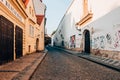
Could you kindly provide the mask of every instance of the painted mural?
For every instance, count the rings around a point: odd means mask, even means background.
[[[70,46],[71,48],[75,48],[76,45],[75,40],[75,35],[74,35],[70,37]]]

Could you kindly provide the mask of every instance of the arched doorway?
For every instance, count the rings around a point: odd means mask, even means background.
[[[39,39],[37,37],[36,42],[36,52],[40,51],[39,50]]]
[[[89,30],[85,30],[84,33],[84,52],[88,54],[90,53],[90,34]]]

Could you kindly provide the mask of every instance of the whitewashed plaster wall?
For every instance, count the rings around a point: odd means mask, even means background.
[[[40,1],[36,0],[33,0],[35,11],[36,15],[44,15],[45,13],[45,9],[46,7],[44,3],[39,0]]]
[[[79,27],[81,28],[81,32],[77,30],[75,24],[80,21],[81,17],[82,19],[83,11],[83,0],[73,0],[72,4],[70,6],[63,17],[61,21],[55,34],[54,39],[56,43],[56,45],[61,46],[61,42],[62,40],[60,36],[62,34],[63,34],[65,43],[67,44],[65,44],[66,48],[68,46],[69,48],[70,40],[70,36],[75,35],[76,35],[76,47],[80,47],[81,43],[82,36],[79,36],[85,31],[83,30],[87,29],[91,31],[92,27],[97,33],[92,34],[91,36],[92,38],[91,42],[92,48],[96,48],[95,47],[94,43],[95,44],[93,40],[93,38],[98,37],[94,35],[103,34],[107,33],[105,31],[109,29],[110,31],[110,25],[111,27],[111,31],[112,29],[113,24],[110,24],[112,21],[108,21],[110,20],[109,17],[111,17],[111,20],[114,18],[115,18],[114,20],[114,25],[116,22],[116,18],[119,18],[119,15],[114,17],[112,17],[110,16],[114,16],[115,13],[114,13],[111,15],[107,13],[111,12],[112,13],[114,9],[115,9],[120,6],[120,0],[113,0],[107,1],[109,0],[88,0],[88,7],[89,11],[91,10],[93,14],[93,16],[92,21],[83,26]],[[103,17],[105,17],[104,19],[100,19]],[[57,40],[57,42],[55,38],[59,39]],[[102,21],[99,21],[100,20]]]
[[[117,8],[113,10],[107,14],[100,18],[88,25],[89,26],[94,28],[94,33],[92,35],[92,42],[91,44],[93,49],[109,50],[116,51],[120,51],[120,7]]]
[[[68,47],[70,46],[70,37],[73,35],[75,35],[78,40],[79,35],[79,31],[77,30],[75,26],[76,22],[78,22],[80,18],[80,15],[82,15],[81,12],[81,7],[79,7],[80,3],[82,4],[81,0],[75,0],[77,1],[73,1],[71,5],[67,11],[66,12],[61,21],[55,34],[55,38],[58,38],[58,41],[57,41],[54,39],[56,43],[56,44],[60,46],[61,44],[62,39],[61,39],[60,35],[63,34],[65,46]],[[75,47],[77,47],[81,46],[79,45],[77,46]]]

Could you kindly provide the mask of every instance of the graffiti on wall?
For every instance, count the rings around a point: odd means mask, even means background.
[[[95,49],[99,48],[99,43],[98,45],[99,41],[98,43],[99,39],[99,37],[95,38],[94,37],[92,44]]]
[[[120,30],[117,30],[111,33],[108,33],[104,35],[100,35],[95,37],[95,35],[93,38],[92,45],[94,49],[114,49],[114,50],[118,49],[116,50],[120,49]]]
[[[104,36],[100,36],[100,48],[104,49],[105,47],[105,37]]]
[[[109,33],[106,35],[107,43],[111,45],[112,43],[112,38],[110,34]]]
[[[120,30],[119,30],[115,33],[114,40],[114,46],[115,48],[120,47]]]
[[[104,49],[105,47],[105,37],[104,36],[100,36],[98,37],[93,39],[92,45],[93,45],[95,49],[100,49],[98,48]]]

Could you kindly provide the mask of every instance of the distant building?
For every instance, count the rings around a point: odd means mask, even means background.
[[[115,59],[120,59],[120,14],[120,0],[112,0],[108,2],[108,0],[73,0],[72,4],[70,6],[63,17],[58,27],[56,32],[53,37],[53,43],[57,46],[65,47],[66,48],[76,50],[90,54],[89,53],[96,55],[107,57]]]
[[[51,38],[52,37],[48,36],[48,34],[45,34],[45,46],[49,45],[50,43],[51,45]]]
[[[42,2],[42,0],[38,0],[39,5],[43,7],[42,8],[38,10],[44,13],[42,13],[36,14],[36,7],[33,2],[35,0],[0,0],[0,64],[17,59],[18,58],[27,54],[32,53],[36,51],[44,50],[44,30],[45,24],[44,26],[45,18],[45,11],[46,7],[45,6]],[[39,18],[37,17],[40,16]]]

